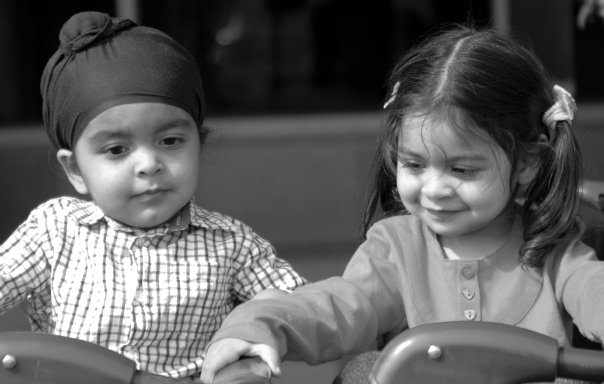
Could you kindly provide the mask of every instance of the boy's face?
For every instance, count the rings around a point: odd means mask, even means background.
[[[77,141],[73,152],[61,148],[57,155],[75,189],[81,194],[89,194],[106,215],[119,222],[133,227],[148,228],[162,224],[174,216],[194,195],[198,184],[201,147],[198,130],[192,117],[182,109],[168,104],[146,102],[119,105],[103,111],[89,123]]]
[[[399,142],[399,158],[397,170],[397,187],[404,206],[435,232],[444,237],[455,237],[474,235],[484,236],[509,230],[509,218],[502,217],[509,207],[512,196],[510,183],[511,177],[511,165],[502,149],[494,143],[488,144],[474,137],[463,138],[453,129],[447,123],[417,115],[412,115],[404,119]]]

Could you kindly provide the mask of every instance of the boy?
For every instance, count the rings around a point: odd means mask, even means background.
[[[134,360],[138,369],[176,377],[186,377],[200,374],[204,348],[225,317],[239,302],[249,300],[267,287],[288,291],[306,283],[286,262],[277,259],[271,246],[240,221],[201,208],[192,201],[198,182],[200,153],[208,131],[203,127],[204,103],[202,84],[195,62],[183,48],[162,32],[96,12],[83,12],[75,15],[66,22],[60,33],[60,47],[46,65],[42,78],[43,115],[49,138],[57,150],[57,158],[76,191],[91,197],[91,202],[69,197],[56,198],[40,205],[0,248],[0,312],[26,299],[32,329],[80,339],[101,345]]]

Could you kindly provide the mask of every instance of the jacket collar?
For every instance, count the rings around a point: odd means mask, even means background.
[[[450,290],[449,276],[456,276],[456,271],[460,272],[466,267],[470,267],[477,272],[480,291],[489,295],[481,299],[480,320],[497,322],[514,325],[520,322],[533,306],[542,288],[543,280],[542,271],[522,266],[519,262],[518,250],[522,240],[522,225],[520,217],[515,220],[510,238],[502,248],[483,259],[475,260],[447,260],[435,233],[417,219],[412,218],[408,227],[397,227],[399,240],[403,250],[403,257],[406,265],[413,298],[413,302],[423,321],[430,322],[464,320],[463,318],[452,318],[450,313],[455,312],[442,307],[451,306],[456,307],[455,303],[460,299],[462,293]]]

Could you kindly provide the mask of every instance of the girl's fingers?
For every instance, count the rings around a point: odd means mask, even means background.
[[[249,356],[257,356],[261,358],[268,366],[271,371],[272,376],[277,377],[281,376],[281,372],[280,365],[281,361],[276,350],[268,345],[260,344],[253,344],[251,348]]]
[[[250,343],[246,341],[237,339],[223,339],[211,344],[206,353],[200,377],[202,383],[207,384],[212,383],[216,374],[222,369],[228,365],[237,361],[243,357],[248,357],[257,356],[268,365],[272,375],[276,377],[281,376],[280,364],[280,360],[275,349],[267,345],[257,344]]]

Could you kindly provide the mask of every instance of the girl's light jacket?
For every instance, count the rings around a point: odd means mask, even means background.
[[[278,299],[253,301],[239,306],[229,316],[213,340],[231,337],[272,345],[287,359],[301,359],[312,364],[338,359],[348,354],[374,349],[406,328],[428,323],[463,320],[498,322],[530,329],[557,339],[561,345],[569,345],[573,320],[586,337],[601,342],[604,338],[604,262],[597,260],[593,250],[576,239],[564,240],[546,260],[544,267],[540,269],[521,267],[517,254],[522,238],[521,219],[516,219],[509,239],[500,250],[479,260],[452,260],[446,259],[434,233],[413,216],[399,216],[380,221],[371,228],[365,241],[354,254],[342,277],[335,277],[308,285]]]

